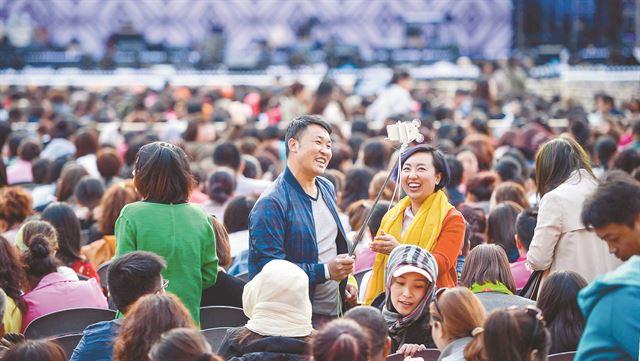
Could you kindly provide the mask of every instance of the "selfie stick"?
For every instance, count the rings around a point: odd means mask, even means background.
[[[349,253],[349,256],[353,256],[357,246],[363,238],[365,230],[366,230],[374,209],[378,203],[394,171],[397,171],[397,179],[400,179],[401,164],[400,159],[410,143],[414,141],[420,142],[424,141],[424,136],[419,132],[420,121],[416,119],[411,122],[397,122],[396,124],[387,126],[387,140],[395,142],[401,142],[401,146],[399,152],[397,167],[395,166],[390,170],[383,184],[365,218],[361,227],[353,241],[353,245]]]

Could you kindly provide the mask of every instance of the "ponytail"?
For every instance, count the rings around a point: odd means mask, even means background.
[[[483,339],[484,331],[481,327],[477,327],[472,331],[471,336],[474,338],[464,347],[464,356],[465,360],[470,361],[487,361],[487,356],[484,349],[484,344]]]

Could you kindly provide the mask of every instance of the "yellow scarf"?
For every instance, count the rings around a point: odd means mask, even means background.
[[[431,195],[423,202],[413,220],[406,231],[403,238],[401,235],[405,209],[411,206],[411,201],[409,197],[402,198],[399,203],[386,213],[382,220],[378,234],[379,236],[382,230],[396,238],[400,244],[410,244],[417,245],[431,252],[435,246],[436,242],[441,230],[443,221],[449,211],[453,207],[449,202],[447,197],[443,191],[439,190]],[[384,272],[388,259],[388,255],[377,253],[375,260],[372,275],[365,296],[365,304],[371,304],[375,298],[385,289]]]

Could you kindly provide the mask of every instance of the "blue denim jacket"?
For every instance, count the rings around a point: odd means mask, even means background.
[[[310,281],[310,291],[312,297],[314,285],[325,282],[324,264],[318,262],[318,253],[315,226],[312,210],[312,197],[305,192],[287,166],[281,175],[273,182],[256,203],[249,217],[250,244],[249,257],[249,278],[255,277],[266,263],[273,259],[285,259],[296,264],[307,273]],[[348,253],[348,245],[345,233],[338,216],[335,193],[332,185],[326,178],[316,177],[316,184],[318,189],[331,212],[339,231],[336,240],[338,254]],[[344,295],[345,280],[341,284],[341,295]]]

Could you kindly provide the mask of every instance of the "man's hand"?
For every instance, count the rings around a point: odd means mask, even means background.
[[[347,283],[345,291],[345,301],[348,307],[352,307],[356,306],[358,301],[357,294],[357,287],[351,284]]]
[[[393,235],[390,235],[383,231],[382,230],[380,235],[375,237],[374,241],[369,244],[370,249],[375,252],[384,254],[389,255],[396,247],[400,245],[400,244]]]
[[[342,254],[337,256],[334,260],[329,261],[327,264],[329,269],[330,279],[336,281],[340,281],[346,278],[349,274],[353,273],[355,264],[354,259],[346,254]]]
[[[406,357],[413,357],[417,352],[422,351],[427,349],[424,345],[414,344],[403,344],[397,351],[397,353],[401,353],[402,354]]]

